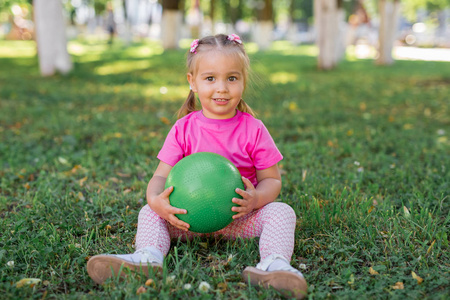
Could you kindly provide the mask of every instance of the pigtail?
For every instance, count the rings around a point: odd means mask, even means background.
[[[191,89],[190,92],[187,98],[182,106],[178,111],[177,114],[177,118],[179,119],[185,116],[194,111],[196,111],[196,101],[195,94]]]
[[[240,99],[240,103],[239,101],[237,108],[239,111],[247,113],[253,116],[254,117],[256,117],[256,114],[248,104],[242,99]]]

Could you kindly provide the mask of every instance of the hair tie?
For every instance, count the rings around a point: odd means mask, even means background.
[[[230,34],[232,35],[228,35],[227,38],[228,40],[233,41],[239,44],[242,44],[242,40],[240,38],[237,34]]]
[[[199,39],[196,39],[191,43],[190,48],[190,52],[193,53],[197,53],[197,49],[199,45]]]

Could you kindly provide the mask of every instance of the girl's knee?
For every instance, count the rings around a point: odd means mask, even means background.
[[[157,214],[151,209],[149,205],[144,205],[146,206],[142,207],[139,213],[139,217],[148,216],[152,216]]]
[[[285,203],[281,202],[273,202],[266,205],[270,209],[271,213],[275,214],[288,219],[292,219],[290,218],[296,219],[296,214],[293,208],[289,205]]]

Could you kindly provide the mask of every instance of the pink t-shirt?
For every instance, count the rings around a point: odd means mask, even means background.
[[[167,136],[163,146],[158,155],[157,158],[166,163],[173,166],[184,157],[197,152],[211,152],[219,154],[230,160],[238,169],[241,175],[249,179],[255,186],[257,185],[256,170],[262,170],[270,167],[281,161],[283,157],[279,151],[267,129],[262,122],[249,114],[238,111],[235,116],[229,119],[209,119],[204,116],[201,111],[195,111],[177,121],[171,129]]]

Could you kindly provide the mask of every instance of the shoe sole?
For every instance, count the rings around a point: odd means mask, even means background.
[[[266,288],[272,287],[282,293],[286,297],[294,297],[297,299],[302,299],[306,296],[307,292],[307,285],[306,280],[302,277],[294,273],[287,271],[270,271],[272,272],[263,271],[253,267],[248,267],[243,270],[242,277],[246,283],[250,282],[251,285],[260,285]]]
[[[107,255],[98,255],[90,258],[87,264],[87,271],[90,277],[98,284],[102,284],[105,280],[114,276],[124,277],[128,275],[123,271],[127,268],[134,272],[142,272],[148,276],[151,269],[154,273],[162,271],[161,265],[153,263],[148,263],[147,265],[128,262],[116,257]],[[121,272],[119,275],[119,270]]]

